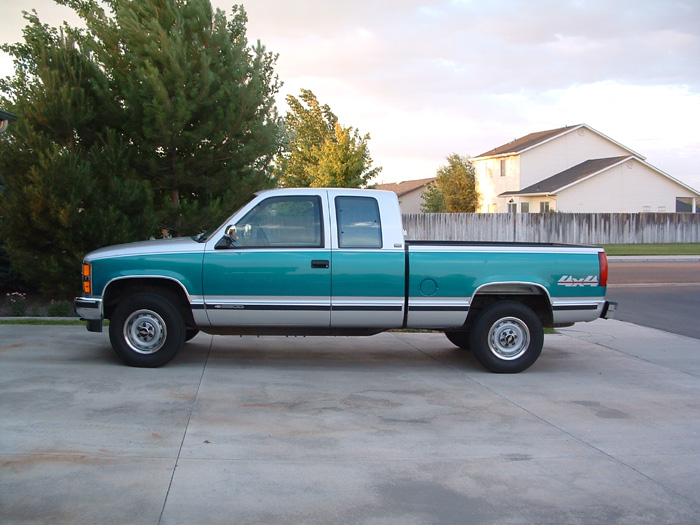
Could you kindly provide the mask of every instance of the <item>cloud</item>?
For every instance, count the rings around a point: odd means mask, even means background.
[[[700,3],[696,0],[503,0],[356,0],[348,3],[323,0],[243,0],[249,18],[248,35],[252,42],[258,39],[279,56],[276,71],[285,84],[279,100],[280,112],[285,113],[284,94],[298,95],[301,88],[311,89],[323,103],[328,103],[343,124],[371,134],[370,149],[376,165],[384,165],[384,180],[430,177],[450,152],[475,155],[530,132],[584,122],[648,157],[649,162],[696,187],[700,187],[700,150],[692,124],[698,121],[698,98],[700,91]],[[18,12],[27,8],[24,0],[6,0],[0,6],[0,33],[11,42],[20,38],[8,32],[24,25]],[[64,16],[51,0],[32,0],[43,21],[57,25]],[[213,5],[231,13],[229,0],[213,0]]]
[[[380,106],[390,105],[408,111],[436,110],[453,111],[455,107],[469,107],[474,100],[479,108],[490,96],[523,94],[534,97],[543,92],[608,81],[629,85],[684,85],[696,89],[700,86],[696,64],[700,54],[700,29],[688,21],[700,19],[700,3],[694,2],[531,2],[498,1],[484,2],[369,2],[364,0],[348,3],[317,1],[283,2],[268,0],[249,3],[249,36],[260,39],[272,50],[281,54],[277,68],[288,89],[304,87],[314,90],[335,86],[347,96],[357,92]],[[333,98],[335,89],[328,89],[329,98]],[[333,107],[342,101],[328,101]],[[301,87],[299,78],[309,83]]]
[[[322,101],[329,103],[345,125],[353,125],[372,134],[371,147],[376,162],[385,166],[383,178],[429,177],[449,153],[476,154],[533,131],[585,122],[652,159],[657,149],[648,139],[635,149],[640,132],[649,137],[657,133],[656,146],[669,147],[669,129],[678,145],[691,157],[700,153],[689,137],[694,136],[678,118],[682,113],[694,115],[700,80],[697,64],[700,59],[700,3],[695,1],[488,1],[370,2],[363,0],[343,4],[321,1],[285,2],[284,11],[274,12],[275,1],[249,3],[249,35],[259,37],[271,49],[280,53],[279,70],[289,92],[296,94],[301,87],[312,89]],[[692,174],[688,166],[680,176]],[[650,100],[661,110],[650,109]]]
[[[280,12],[272,8],[279,3],[268,0],[249,4],[250,33],[257,32],[271,47],[280,42],[281,62],[287,63],[303,75],[330,76],[363,86],[373,81],[387,87],[396,78],[410,91],[430,91],[449,85],[456,89],[488,89],[494,92],[549,89],[605,80],[615,80],[628,83],[679,83],[698,87],[700,71],[695,66],[700,50],[699,28],[691,22],[700,19],[700,2],[577,2],[545,1],[523,2],[504,1],[476,2],[371,2],[360,0],[351,3],[319,2],[280,2],[286,7]]]

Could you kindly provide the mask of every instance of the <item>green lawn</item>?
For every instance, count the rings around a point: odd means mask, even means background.
[[[636,255],[700,255],[700,243],[671,243],[667,244],[629,244],[603,245],[607,254],[613,256]]]

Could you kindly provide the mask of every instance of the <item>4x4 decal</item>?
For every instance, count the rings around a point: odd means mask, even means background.
[[[584,278],[575,278],[570,275],[563,275],[559,280],[557,284],[562,286],[571,287],[598,286],[598,275],[590,275]]]

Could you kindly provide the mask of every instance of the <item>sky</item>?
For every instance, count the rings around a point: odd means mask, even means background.
[[[280,114],[286,113],[285,97],[310,88],[321,103],[329,105],[342,124],[370,134],[369,146],[374,165],[384,168],[375,182],[393,182],[432,177],[451,152],[472,157],[532,132],[584,123],[645,157],[648,163],[700,191],[700,0],[306,0],[241,0],[248,15],[248,36],[252,44],[258,39],[270,51],[279,54],[275,71],[284,84],[277,100]],[[21,41],[22,10],[35,8],[42,22],[57,26],[64,20],[75,26],[80,22],[70,10],[49,0],[1,0],[0,5],[0,43]],[[0,77],[12,74],[11,59],[0,51]],[[230,14],[232,2],[212,0],[213,5]]]

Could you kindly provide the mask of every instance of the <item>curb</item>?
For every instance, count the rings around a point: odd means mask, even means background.
[[[641,255],[637,256],[607,256],[609,262],[626,262],[630,263],[641,262],[700,262],[700,255],[678,255],[662,256]]]

